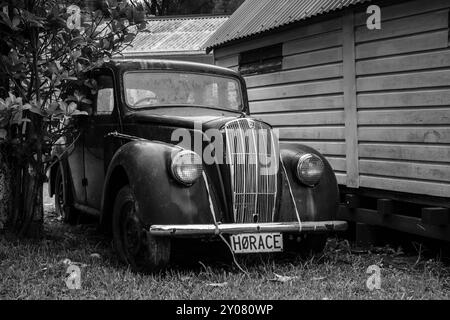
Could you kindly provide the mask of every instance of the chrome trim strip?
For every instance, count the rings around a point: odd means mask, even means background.
[[[210,208],[211,213],[213,218],[214,224],[217,228],[216,212],[215,211],[213,202],[210,191],[207,177],[205,172],[203,170],[202,174],[207,192]]]
[[[297,206],[291,185],[287,171],[282,158],[280,155],[280,161],[282,165],[283,169],[285,175],[289,190],[292,202],[293,202],[294,207],[299,224],[299,232],[303,231],[302,230],[303,225],[302,224]]]
[[[274,184],[275,189],[274,191],[274,195],[272,211],[272,221],[276,220],[275,219],[275,213],[276,203],[278,191],[278,161],[279,157],[278,158],[276,153],[274,159],[276,161],[275,164],[276,167],[277,165],[277,170],[274,170],[277,172],[274,176],[275,181]],[[277,147],[276,149],[274,135],[272,130],[270,130],[270,137],[272,145],[273,151],[271,151],[275,153],[277,152]],[[281,159],[281,154],[280,157]]]
[[[227,234],[255,233],[268,232],[289,232],[300,233],[298,223],[239,223],[237,224],[220,224],[216,225],[210,224],[170,225],[152,225],[148,231],[151,235],[158,236],[167,236],[208,235]],[[302,232],[315,232],[338,231],[344,231],[347,229],[348,225],[346,221],[338,221],[332,220],[330,221],[307,221],[302,223]]]

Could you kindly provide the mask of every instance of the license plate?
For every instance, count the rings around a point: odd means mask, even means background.
[[[283,251],[283,238],[281,233],[249,233],[247,234],[239,234],[230,236],[231,247],[235,253],[251,253],[274,252],[279,252]]]

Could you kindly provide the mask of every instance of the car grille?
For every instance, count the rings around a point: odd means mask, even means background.
[[[277,194],[279,153],[278,148],[278,141],[275,137],[270,126],[265,123],[245,118],[231,121],[225,124],[226,148],[226,160],[230,170],[231,178],[231,186],[233,205],[234,222],[239,223],[272,222],[274,218]]]

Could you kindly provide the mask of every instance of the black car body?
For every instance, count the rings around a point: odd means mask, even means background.
[[[244,79],[234,71],[214,66],[183,62],[156,60],[141,61],[114,61],[94,70],[91,75],[98,83],[98,91],[92,99],[94,103],[92,113],[83,123],[78,138],[67,142],[70,150],[59,150],[55,152],[60,161],[51,171],[50,191],[57,194],[57,206],[67,221],[73,219],[75,211],[86,211],[100,216],[101,225],[112,231],[119,255],[132,266],[153,268],[167,263],[170,252],[170,239],[174,237],[213,237],[218,235],[233,236],[230,243],[237,252],[254,252],[275,251],[279,234],[323,233],[346,230],[346,222],[335,220],[338,204],[338,188],[335,176],[327,160],[319,153],[308,146],[292,143],[279,143],[270,125],[251,118]],[[212,152],[214,163],[204,161],[202,152],[222,137],[222,149]],[[195,150],[174,140],[174,131],[178,137],[186,133],[198,144]],[[262,174],[261,156],[266,167],[271,166],[270,170]]]

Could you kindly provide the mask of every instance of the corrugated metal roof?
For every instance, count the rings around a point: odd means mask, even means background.
[[[182,52],[196,52],[205,50],[205,43],[210,37],[222,24],[228,20],[229,16],[206,16],[202,17],[168,17],[152,18],[147,21],[147,32],[139,32],[129,48],[124,50],[122,54],[145,53],[152,53],[159,54],[167,52],[173,53]]]
[[[231,41],[254,35],[312,17],[321,14],[371,0],[246,0],[233,14],[228,21],[221,26],[211,37],[206,44],[207,50]]]

